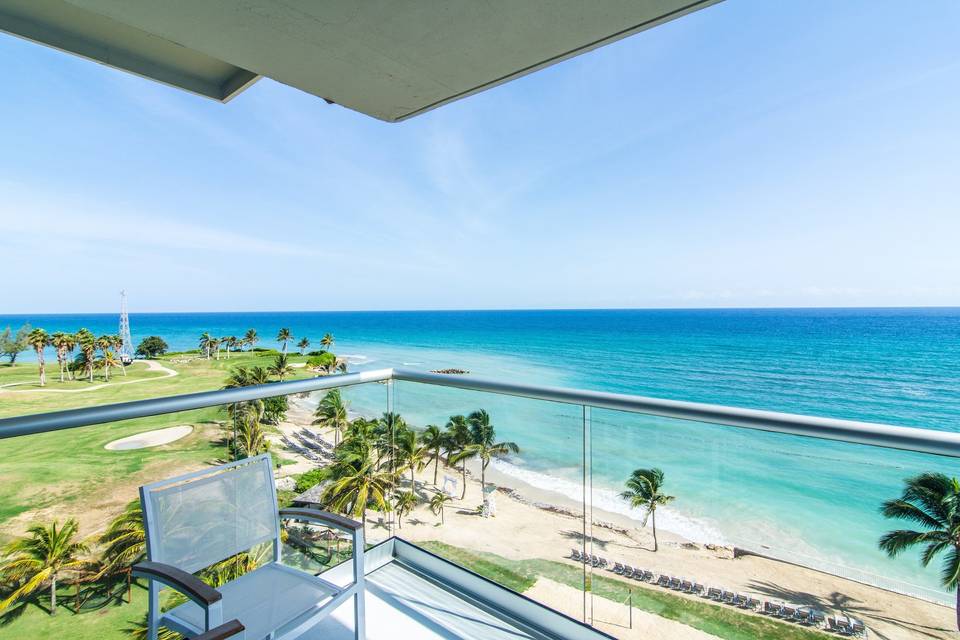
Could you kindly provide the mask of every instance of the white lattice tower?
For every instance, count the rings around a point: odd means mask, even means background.
[[[134,351],[127,308],[125,291],[121,291],[121,311],[119,325],[119,333],[123,343],[119,354],[122,359],[132,359]]]

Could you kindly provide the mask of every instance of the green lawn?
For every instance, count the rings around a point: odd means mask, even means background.
[[[22,533],[29,522],[79,517],[84,533],[98,530],[129,501],[134,499],[139,485],[220,459],[226,454],[220,443],[220,423],[226,416],[218,407],[2,440],[0,442],[0,543]],[[268,353],[242,353],[218,360],[195,359],[187,363],[179,362],[184,356],[166,357],[158,361],[180,374],[165,378],[163,373],[146,372],[144,363],[133,364],[126,379],[149,376],[159,378],[125,385],[123,376],[115,371],[108,386],[92,388],[105,383],[98,371],[93,384],[77,381],[60,383],[58,375],[48,376],[47,389],[89,388],[79,393],[57,393],[41,390],[14,393],[0,389],[0,417],[4,417],[188,393],[221,388],[231,368],[238,366],[269,366],[274,356]],[[112,440],[149,430],[185,424],[195,425],[192,435],[166,446],[130,451],[108,451],[102,447]],[[30,378],[36,380],[37,364],[24,363],[11,366],[0,366],[0,385]],[[292,378],[306,378],[310,374],[300,367]],[[291,354],[290,362],[304,362],[307,358]]]
[[[745,613],[731,607],[686,598],[664,590],[643,587],[614,577],[594,576],[591,582],[592,591],[597,596],[621,603],[625,602],[632,589],[634,607],[692,627],[726,640],[755,640],[773,638],[780,640],[823,640],[825,633]],[[520,593],[528,589],[541,577],[578,589],[583,589],[583,573],[579,568],[566,563],[540,559],[516,561],[489,553],[471,551],[436,541],[420,543],[426,549]]]

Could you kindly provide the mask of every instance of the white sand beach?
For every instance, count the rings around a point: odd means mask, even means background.
[[[659,573],[686,578],[758,598],[819,608],[829,615],[842,613],[863,620],[874,638],[907,639],[955,638],[953,609],[784,562],[748,555],[735,558],[731,548],[693,543],[667,531],[658,531],[659,551],[653,553],[651,532],[625,516],[593,509],[592,552],[603,557]],[[476,511],[482,500],[478,474],[469,474],[465,499],[456,499],[446,508],[443,526],[425,503],[434,491],[432,464],[416,474],[417,492],[424,502],[405,518],[395,534],[413,542],[435,541],[518,560],[540,558],[582,566],[570,558],[571,548],[582,546],[584,523],[571,499],[530,486],[488,467],[487,482],[496,484],[496,517],[482,518]],[[626,628],[628,613],[626,605],[613,603],[594,597],[594,616],[599,627],[619,637],[660,637],[702,639],[710,636],[663,618],[634,611],[634,629]],[[541,578],[527,594],[580,619],[583,615],[582,592]],[[279,427],[288,436],[311,423],[311,413],[296,399],[292,399],[287,420]],[[281,467],[281,475],[291,475],[314,468],[316,464],[284,448],[276,436],[274,448],[298,463]],[[368,515],[369,538],[381,539],[389,533],[379,524],[380,514],[371,511]],[[459,478],[459,471],[440,465],[439,482],[442,486],[444,474]],[[628,581],[636,589],[664,590],[648,583]],[[618,578],[608,569],[593,569],[595,575]],[[671,592],[706,603],[703,598]],[[331,433],[322,435],[332,444]]]

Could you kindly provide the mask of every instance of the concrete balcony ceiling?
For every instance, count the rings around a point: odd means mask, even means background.
[[[402,2],[395,0],[163,0],[0,0],[0,30],[220,101],[227,101],[264,76],[384,121],[400,121],[540,69],[713,4],[720,0],[483,0],[425,0]]]

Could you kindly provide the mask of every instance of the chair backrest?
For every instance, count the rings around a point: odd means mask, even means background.
[[[171,565],[192,573],[264,542],[280,540],[279,521],[276,495],[269,453],[140,487],[148,559]]]

